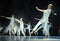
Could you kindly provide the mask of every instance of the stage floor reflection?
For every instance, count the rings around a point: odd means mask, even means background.
[[[0,36],[0,41],[60,41],[60,36],[52,36],[46,39],[46,38],[43,37],[45,36]]]

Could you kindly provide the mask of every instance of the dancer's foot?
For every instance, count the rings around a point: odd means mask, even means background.
[[[48,38],[49,35],[45,35],[45,38]]]
[[[34,31],[33,31],[29,34],[31,35]]]

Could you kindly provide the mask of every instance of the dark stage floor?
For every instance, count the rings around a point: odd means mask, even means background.
[[[60,36],[52,36],[47,39],[43,37],[45,36],[24,36],[26,37],[22,36],[0,36],[0,41],[60,41]]]

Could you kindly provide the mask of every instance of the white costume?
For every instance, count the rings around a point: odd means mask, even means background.
[[[19,33],[20,35],[20,30],[25,37],[24,29],[24,25],[23,21],[21,21],[17,19],[14,20],[17,21],[20,25]]]
[[[6,28],[4,32],[8,33],[6,32],[10,31],[9,32],[10,37],[12,32],[13,34],[14,22],[14,17],[8,18],[10,17],[5,17],[8,19],[10,19],[10,23]]]
[[[49,35],[48,26],[49,18],[51,11],[51,9],[46,9],[48,10],[44,10],[43,15],[41,19],[34,28],[33,31],[36,31],[38,27],[40,25],[43,26],[43,33],[46,35]],[[39,27],[41,30],[42,27]],[[41,24],[42,24],[43,25],[41,25]]]
[[[30,23],[26,24],[24,24],[28,26],[23,30],[27,31],[25,30],[28,29],[29,33],[30,36],[31,24]]]

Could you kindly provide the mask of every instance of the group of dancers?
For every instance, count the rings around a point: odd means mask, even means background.
[[[9,30],[9,33],[10,37],[12,32],[13,36],[16,32],[18,36],[19,35],[20,37],[20,32],[22,32],[22,33],[25,37],[25,32],[27,28],[29,31],[29,35],[32,36],[30,35],[34,33],[32,32],[37,33],[39,29],[40,30],[42,27],[43,29],[43,35],[44,33],[45,37],[47,37],[51,34],[49,34],[49,29],[51,25],[51,23],[49,21],[49,17],[52,12],[55,16],[57,14],[55,13],[54,13],[52,9],[53,5],[51,4],[48,5],[46,10],[40,9],[37,7],[36,8],[37,10],[43,12],[42,18],[40,19],[35,18],[36,20],[40,20],[39,21],[36,25],[35,27],[34,25],[34,27],[31,32],[31,24],[30,23],[26,24],[23,22],[23,18],[18,19],[14,17],[14,15],[11,16],[13,17],[9,17],[1,16],[2,17],[10,20],[10,24],[8,25],[4,31],[4,33],[7,33]],[[19,23],[19,28],[17,28],[17,24],[15,22]],[[28,26],[25,28],[24,25]],[[38,27],[39,27],[39,28],[38,29]]]

